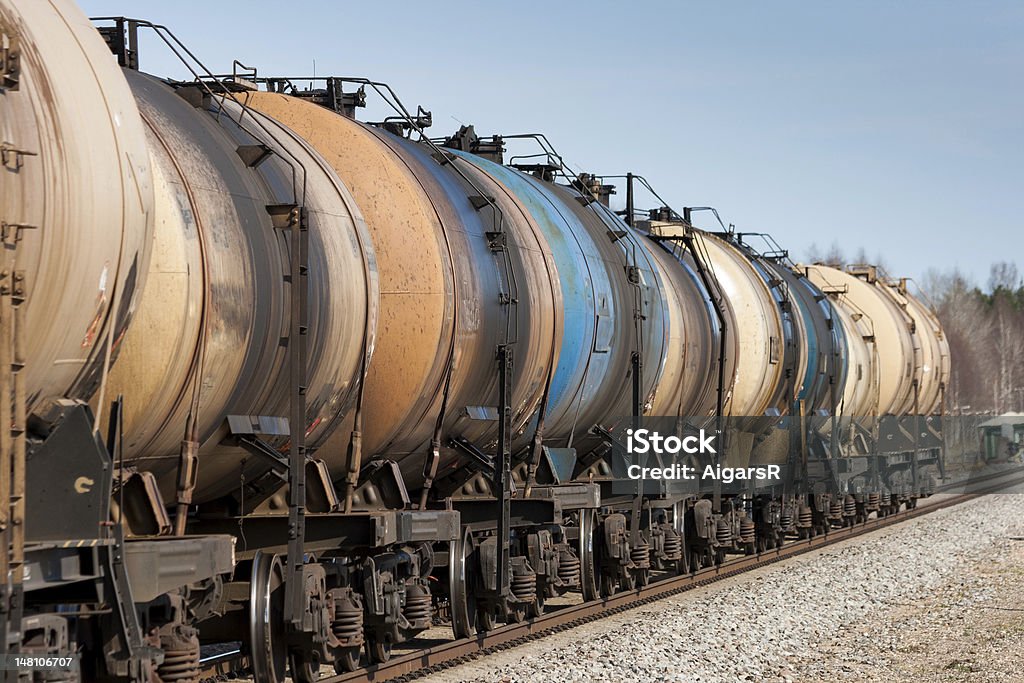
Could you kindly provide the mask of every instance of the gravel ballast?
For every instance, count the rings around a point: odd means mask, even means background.
[[[464,681],[698,681],[702,682],[840,680],[1024,680],[1020,653],[1024,647],[1024,622],[1019,587],[1024,581],[1024,551],[1014,560],[1024,522],[1024,494],[988,496],[844,543],[673,597],[421,679],[433,683]],[[1001,573],[991,569],[993,562],[1006,565]]]

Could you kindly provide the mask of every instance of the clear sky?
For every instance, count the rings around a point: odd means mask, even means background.
[[[823,251],[836,242],[849,255],[863,247],[871,258],[880,255],[894,272],[918,277],[928,269],[957,267],[983,286],[992,262],[1006,259],[1024,267],[1024,2],[598,2],[305,2],[227,1],[144,3],[121,0],[81,0],[88,15],[128,14],[166,24],[214,71],[229,70],[233,58],[259,68],[261,74],[310,75],[344,75],[369,77],[391,83],[406,104],[433,110],[435,136],[450,134],[464,121],[483,133],[545,132],[574,169],[609,174],[631,171],[647,176],[673,207],[713,205],[740,231],[768,231],[799,260],[814,243]],[[144,42],[142,69],[180,78],[185,72],[164,49]]]

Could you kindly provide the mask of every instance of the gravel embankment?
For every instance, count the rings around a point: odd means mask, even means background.
[[[1024,680],[1024,615],[1019,586],[1024,582],[1024,543],[1007,538],[1020,535],[1024,516],[1024,495],[1003,494],[980,499],[846,543],[677,596],[422,679],[431,683],[454,683],[458,681],[560,682],[565,681],[697,681],[702,682],[864,680]]]
[[[1007,533],[993,540],[987,551],[976,555],[932,589],[920,591],[912,599],[889,602],[884,609],[873,612],[860,621],[842,627],[837,638],[824,649],[826,655],[803,659],[794,665],[799,680],[820,680],[827,674],[821,663],[843,661],[828,678],[839,681],[876,680],[879,671],[885,671],[887,680],[944,683],[967,681],[1024,681],[1024,549],[1024,517],[1019,509],[1008,519]]]

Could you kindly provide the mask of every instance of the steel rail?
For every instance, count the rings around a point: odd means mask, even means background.
[[[763,567],[969,501],[981,496],[1024,482],[1024,466],[936,487],[936,492],[964,487],[964,492],[941,499],[931,499],[915,508],[880,518],[870,519],[854,526],[829,530],[825,533],[808,539],[792,540],[776,549],[737,558],[689,574],[665,577],[652,582],[645,587],[623,592],[598,600],[562,607],[534,619],[505,625],[473,637],[450,641],[410,653],[396,655],[389,661],[346,673],[321,677],[316,683],[347,683],[397,681],[408,681],[594,621]],[[226,655],[206,662],[200,680],[209,681],[226,680],[225,676],[244,675],[248,663],[239,655]]]

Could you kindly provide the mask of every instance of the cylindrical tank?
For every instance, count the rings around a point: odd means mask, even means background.
[[[611,296],[606,299],[598,297],[590,364],[606,363],[603,376],[589,371],[582,385],[580,412],[567,436],[583,458],[596,448],[604,448],[604,440],[592,434],[592,427],[599,425],[615,434],[629,426],[633,412],[633,354],[637,353],[641,362],[640,411],[650,413],[657,388],[666,370],[667,357],[674,353],[670,346],[670,323],[666,292],[669,282],[652,250],[658,248],[639,232],[626,228],[622,221],[599,201],[582,200],[578,190],[560,184],[533,180],[547,190],[556,201],[557,210],[564,216],[572,214],[585,229],[597,251],[588,261],[589,268],[606,268]],[[550,436],[557,439],[559,434],[552,430]]]
[[[838,330],[842,330],[842,338],[845,350],[845,371],[839,394],[841,398],[836,410],[837,415],[853,417],[869,417],[878,415],[879,401],[880,366],[876,344],[870,319],[834,300],[836,304],[833,308]]]
[[[877,412],[864,415],[901,415],[913,410],[913,382],[920,349],[909,317],[884,290],[871,270],[864,271],[860,276],[827,266],[813,265],[807,267],[808,276],[815,285],[834,294],[839,306],[844,307],[852,320],[867,329],[864,335],[874,344],[878,382]]]
[[[750,250],[745,250],[745,254],[768,288],[776,305],[777,311],[782,327],[782,341],[779,362],[781,366],[782,377],[776,388],[776,395],[771,398],[772,405],[778,406],[779,413],[790,412],[791,407],[798,397],[810,358],[809,353],[810,331],[806,328],[804,318],[800,313],[800,305],[795,299],[795,293],[790,289],[785,267]]]
[[[784,329],[777,304],[764,280],[748,259],[735,247],[724,240],[706,233],[697,233],[697,238],[705,251],[718,284],[733,310],[734,326],[730,333],[738,339],[738,355],[735,379],[725,414],[738,417],[758,417],[774,411],[779,415],[788,408],[780,389],[784,379],[783,366]]]
[[[665,275],[667,307],[669,312],[669,338],[666,368],[658,384],[650,413],[655,416],[704,417],[714,414],[717,408],[717,399],[722,330],[709,293],[699,277],[692,255],[684,251],[678,242],[665,242],[662,247],[651,249]],[[731,386],[734,369],[735,354],[727,352],[723,374],[726,387]]]
[[[276,93],[245,93],[245,104],[282,122],[307,141],[340,173],[363,213],[373,244],[382,246],[377,252],[380,292],[378,324],[374,356],[367,373],[363,402],[364,416],[362,428],[363,448],[367,456],[383,452],[410,452],[430,435],[421,429],[436,417],[451,361],[456,325],[456,277],[452,247],[428,194],[411,169],[385,142],[365,127],[311,103]],[[332,441],[332,447],[344,449],[347,436],[342,429]]]
[[[785,282],[788,304],[794,308],[800,332],[800,360],[796,370],[796,399],[804,402],[805,414],[831,414],[836,408],[840,400],[844,347],[841,341],[841,328],[835,318],[834,307],[826,296],[798,270],[794,270],[780,263],[772,263],[776,275]]]
[[[112,390],[126,395],[125,453],[159,476],[165,495],[172,490],[181,440],[192,436],[201,444],[196,500],[200,502],[238,488],[244,457],[247,482],[267,473],[267,464],[224,442],[228,415],[283,417],[288,415],[287,344],[290,321],[289,231],[274,227],[268,206],[296,204],[305,210],[308,230],[307,383],[307,444],[314,449],[330,435],[353,402],[366,355],[372,351],[377,296],[376,267],[365,225],[353,200],[326,162],[283,126],[232,101],[206,97],[198,89],[175,90],[145,74],[124,71],[142,111],[157,172],[157,256],[150,271],[155,284],[146,291],[111,378]],[[333,472],[341,473],[345,452],[321,452]],[[185,433],[190,412],[195,426],[193,436]],[[273,443],[281,445],[285,437],[264,436]]]
[[[552,249],[562,292],[565,332],[545,414],[545,436],[550,445],[575,445],[585,456],[591,428],[597,424],[615,430],[632,411],[632,351],[643,351],[641,410],[657,413],[652,402],[667,373],[675,379],[682,373],[683,347],[673,346],[667,334],[670,328],[668,298],[673,293],[663,267],[641,235],[629,232],[620,237],[621,244],[608,237],[623,227],[616,217],[610,218],[598,202],[580,203],[577,191],[467,153],[452,151],[501,182],[530,211]],[[635,258],[637,268],[632,282],[629,268]],[[634,309],[641,313],[639,331],[635,325]]]
[[[501,183],[529,212],[551,250],[562,295],[562,318],[564,331],[545,407],[545,434],[551,443],[561,439],[570,444],[578,427],[585,432],[595,420],[594,396],[605,381],[610,381],[608,373],[613,370],[611,349],[607,339],[597,339],[608,331],[602,328],[602,320],[614,317],[617,304],[621,304],[614,282],[622,277],[617,266],[610,265],[607,259],[610,249],[604,249],[594,235],[593,220],[588,229],[585,215],[579,216],[568,207],[550,184],[516,170],[467,153],[451,150],[451,154],[457,155]]]
[[[892,282],[886,282],[885,286],[897,303],[912,320],[915,333],[919,341],[921,353],[918,365],[915,369],[918,386],[918,395],[914,412],[923,416],[940,413],[944,387],[948,384],[950,369],[950,355],[948,343],[937,318],[927,305],[908,291],[906,279],[902,279]]]
[[[523,435],[541,401],[562,344],[562,296],[551,250],[530,212],[498,182],[467,161],[439,162],[428,147],[348,119],[298,99],[271,93],[247,93],[242,100],[293,128],[325,156],[365,210],[368,223],[381,265],[382,314],[375,357],[367,378],[363,406],[365,457],[380,455],[398,461],[406,484],[415,490],[423,481],[423,468],[439,421],[445,439],[440,448],[439,477],[460,466],[461,454],[447,446],[449,439],[461,437],[490,452],[497,438],[498,374],[497,347],[506,344],[513,354],[511,406],[513,433]],[[333,440],[320,450],[338,450],[342,444]],[[493,197],[494,207],[481,199]]]
[[[25,327],[20,332],[27,355],[24,374],[29,410],[47,397],[87,398],[99,385],[109,340],[112,354],[127,324],[146,273],[152,232],[153,189],[144,133],[135,102],[105,44],[80,10],[71,1],[15,2],[0,0],[0,39],[21,55],[16,67],[0,84],[0,140],[3,144],[0,195],[5,242],[18,248],[5,252],[4,270],[24,271]]]
[[[506,309],[512,314],[493,330],[494,344],[486,354],[477,357],[477,377],[483,377],[494,372],[494,348],[506,342],[516,358],[510,386],[513,414],[512,429],[513,439],[527,436],[529,422],[538,408],[557,364],[563,336],[563,309],[560,285],[551,250],[539,227],[517,197],[492,177],[464,160],[456,158],[450,165],[461,182],[463,195],[456,195],[457,201],[481,191],[502,211],[498,219],[492,209],[484,208],[473,213],[489,220],[500,220],[507,247],[503,251],[489,245],[487,258],[482,250],[474,265],[478,273],[489,260],[500,287],[494,300],[482,295],[474,307],[498,301],[497,310]],[[463,416],[450,426],[448,434],[460,435],[491,448],[497,441],[497,434],[490,440],[485,439],[478,423],[473,425]],[[465,376],[465,395],[479,397],[477,380]],[[491,243],[496,238],[483,233],[474,241],[478,248]],[[425,146],[406,143],[420,154],[427,156]],[[496,400],[482,405],[499,405]],[[496,392],[498,385],[496,376],[493,385]],[[507,299],[511,305],[502,304]]]

